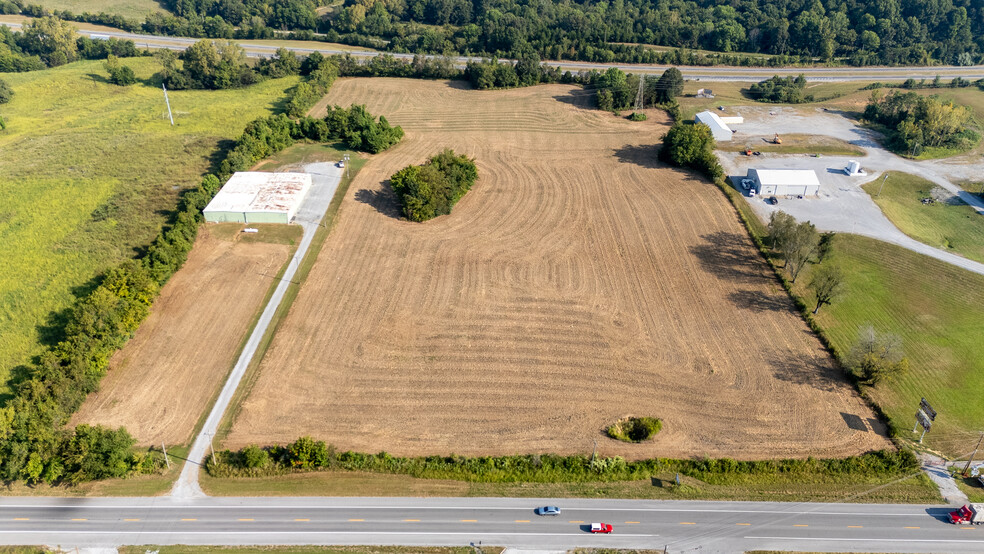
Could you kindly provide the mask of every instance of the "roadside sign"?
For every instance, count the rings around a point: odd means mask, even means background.
[[[932,422],[931,418],[921,409],[915,413],[918,424],[920,425],[927,431],[931,428]]]
[[[937,415],[937,413],[928,403],[925,398],[922,398],[920,404],[920,410],[930,419],[928,420],[934,421]]]

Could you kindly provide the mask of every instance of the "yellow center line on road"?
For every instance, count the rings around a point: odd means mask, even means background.
[[[680,522],[681,525],[696,525],[696,523],[694,522]]]
[[[87,519],[85,518],[72,518],[72,521],[87,521]]]
[[[462,522],[477,522],[477,520],[473,519],[463,519],[459,521]]]
[[[405,519],[402,521],[407,522],[419,522],[422,520],[418,519]]]
[[[976,528],[972,527],[960,527],[961,530],[973,530]]]
[[[252,518],[251,518],[239,518],[238,521],[247,521],[251,522],[256,520]]]
[[[29,521],[29,518],[13,518],[14,521]]]
[[[569,523],[584,523],[584,521],[582,520],[570,520]]]
[[[140,520],[141,519],[129,518],[125,518],[124,521],[129,522],[139,522]]]
[[[793,524],[794,527],[808,527],[808,525],[806,524]]]
[[[529,520],[515,520],[516,523],[528,523],[531,521]]]
[[[638,524],[641,522],[637,521],[626,521],[625,524]]]
[[[906,526],[905,529],[920,529],[920,527],[916,526]]]
[[[863,526],[857,525],[849,525],[848,528],[863,528]]]
[[[197,521],[197,518],[182,518],[181,521]]]
[[[366,520],[364,519],[350,519],[347,521],[352,522],[363,522]]]
[[[736,523],[736,525],[741,526],[749,526],[752,524],[748,523]]]
[[[301,522],[308,522],[311,520],[308,518],[295,518],[294,521]]]

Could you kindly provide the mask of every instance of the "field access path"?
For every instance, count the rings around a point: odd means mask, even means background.
[[[232,371],[228,377],[199,434],[195,438],[179,477],[171,491],[171,496],[175,498],[203,497],[198,478],[201,465],[211,445],[211,439],[215,434],[222,417],[226,411],[244,374],[282,299],[308,249],[341,180],[342,170],[329,163],[316,163],[305,165],[304,170],[312,175],[313,183],[293,221],[304,229],[302,238],[279,283],[269,300],[247,341]]]
[[[805,550],[826,552],[850,549],[868,552],[934,552],[967,553],[984,551],[984,528],[952,525],[945,521],[948,507],[937,505],[832,504],[808,503],[663,501],[577,499],[448,498],[206,498],[179,501],[169,498],[25,498],[0,500],[0,544],[47,544],[68,550],[76,547],[107,548],[133,544],[146,545],[343,545],[462,546],[477,544],[535,549],[610,548],[663,549],[670,553],[693,552],[739,553],[751,550]],[[588,524],[599,521],[613,524],[614,534],[597,536],[587,532]],[[561,506],[562,514],[557,517],[537,517],[532,508],[546,504]]]

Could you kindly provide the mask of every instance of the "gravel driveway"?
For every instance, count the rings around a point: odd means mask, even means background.
[[[977,154],[945,160],[919,161],[907,160],[889,152],[880,146],[870,131],[857,127],[852,120],[836,112],[825,112],[821,109],[806,109],[782,107],[746,106],[728,108],[727,115],[743,115],[745,123],[734,126],[738,135],[772,137],[775,133],[826,135],[843,140],[865,149],[867,156],[857,158],[868,175],[853,177],[847,176],[843,170],[853,158],[834,156],[785,155],[764,153],[760,156],[748,157],[740,153],[716,152],[727,174],[742,178],[750,167],[762,169],[815,169],[821,183],[820,196],[801,199],[780,199],[776,206],[765,204],[763,197],[749,198],[749,203],[760,218],[767,222],[772,211],[782,210],[801,221],[810,220],[820,230],[859,234],[898,245],[983,275],[984,265],[912,239],[896,228],[883,214],[861,185],[880,178],[883,171],[892,170],[914,174],[933,182],[957,196],[984,216],[984,201],[955,185],[951,180],[980,180],[984,174],[984,160]]]

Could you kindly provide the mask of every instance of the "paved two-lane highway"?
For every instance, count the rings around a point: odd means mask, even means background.
[[[671,551],[736,552],[753,549],[857,550],[871,552],[984,552],[984,527],[955,526],[943,521],[948,508],[936,506],[845,504],[639,501],[635,500],[439,498],[203,498],[182,501],[164,498],[98,499],[7,498],[0,501],[0,544],[54,544],[70,546],[113,546],[125,544],[344,544],[455,545],[478,544],[559,549],[578,547],[667,548]],[[610,536],[591,535],[586,527],[597,520],[613,524],[616,531]],[[535,516],[534,507],[547,504],[559,505],[564,513],[555,517]]]

